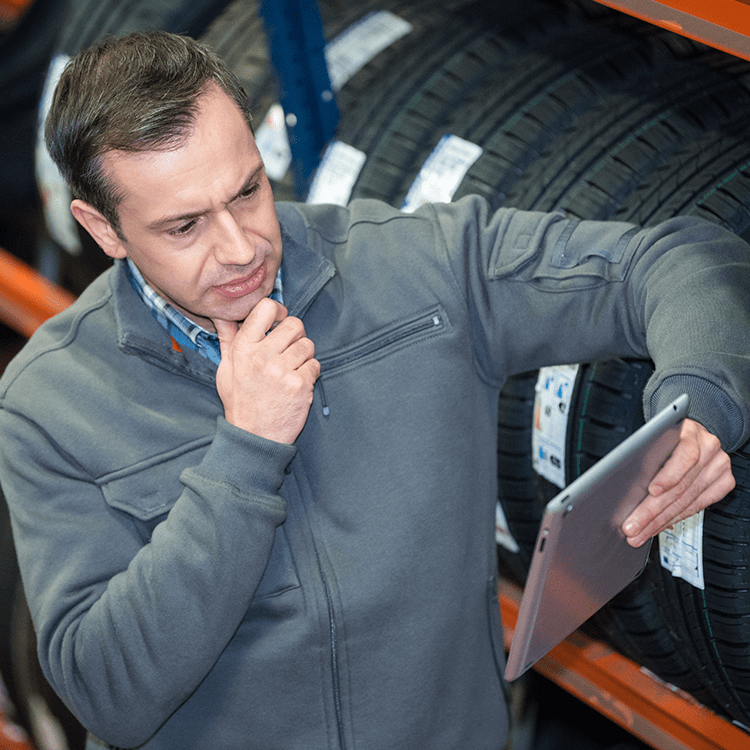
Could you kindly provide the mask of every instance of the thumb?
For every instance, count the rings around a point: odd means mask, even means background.
[[[218,319],[212,319],[219,340],[222,357],[222,359],[227,352],[226,351],[231,344],[239,329],[239,324],[235,321],[230,321]]]

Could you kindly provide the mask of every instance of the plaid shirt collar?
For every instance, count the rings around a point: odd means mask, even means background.
[[[128,277],[133,288],[150,310],[154,317],[180,346],[194,349],[218,365],[221,358],[220,348],[218,336],[190,320],[161,297],[145,280],[139,270],[128,257],[126,267]],[[280,267],[276,278],[275,285],[270,297],[283,304],[283,292],[282,271]]]

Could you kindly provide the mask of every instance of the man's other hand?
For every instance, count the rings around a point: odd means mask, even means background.
[[[649,495],[633,512],[624,523],[622,528],[630,545],[637,547],[673,524],[687,518],[721,499],[734,489],[735,485],[729,456],[721,449],[720,441],[700,424],[690,419],[685,419],[682,425],[679,442],[672,454],[649,485]]]

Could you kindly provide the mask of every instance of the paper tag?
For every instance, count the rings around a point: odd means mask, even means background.
[[[659,534],[659,554],[662,566],[671,572],[673,576],[681,578],[701,590],[705,589],[703,570],[702,546],[704,510],[700,512],[684,520],[674,524],[672,529],[667,529]]]
[[[520,549],[517,543],[511,534],[507,520],[500,502],[496,503],[496,543],[502,546],[513,553],[518,553]]]
[[[365,16],[340,34],[325,47],[325,56],[332,89],[337,91],[362,68],[381,52],[399,39],[409,34],[412,30],[411,24],[389,11],[375,11]]]
[[[307,197],[307,203],[314,204],[329,203],[347,206],[353,188],[366,160],[365,153],[340,141],[334,141],[327,148],[316,172]]]
[[[255,141],[264,163],[266,173],[270,179],[280,181],[288,171],[292,158],[283,109],[279,103],[274,103],[269,109],[261,124],[255,131]]]
[[[532,430],[532,462],[534,470],[541,476],[560,488],[566,487],[565,464],[565,452],[568,424],[568,417],[579,365],[565,365],[553,367],[542,368],[539,373],[535,390],[534,418]]]
[[[77,230],[77,224],[70,211],[70,205],[72,198],[69,188],[58,168],[47,151],[44,136],[44,126],[51,104],[55,88],[65,66],[70,59],[68,55],[58,54],[51,60],[40,101],[35,150],[35,165],[36,179],[42,200],[44,215],[50,236],[62,247],[73,255],[78,255],[83,250]]]
[[[377,11],[369,14],[351,26],[326,45],[324,53],[333,91],[338,91],[354,75],[372,59],[396,40],[411,32],[412,25],[388,11]],[[292,158],[283,109],[280,104],[274,103],[256,131],[255,138],[269,178],[280,181],[288,171]]]
[[[481,147],[454,135],[445,135],[424,163],[408,192],[402,206],[402,211],[410,214],[426,203],[449,203],[470,167],[479,157],[483,151]]]

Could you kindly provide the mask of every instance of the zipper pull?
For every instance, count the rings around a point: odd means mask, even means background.
[[[322,406],[322,411],[324,416],[327,417],[330,415],[330,409],[327,403],[324,390],[323,383],[320,377],[317,382],[320,391]]]

